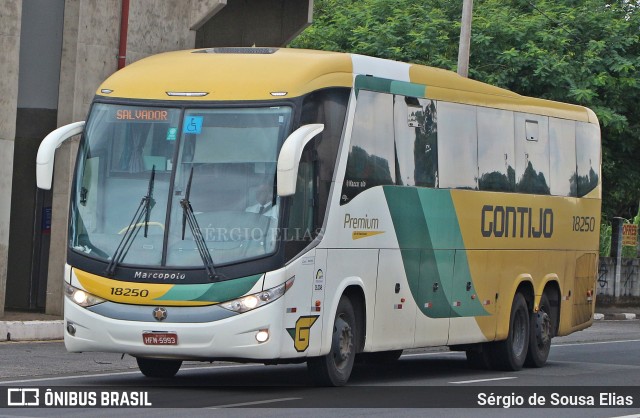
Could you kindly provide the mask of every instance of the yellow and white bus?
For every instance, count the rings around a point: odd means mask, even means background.
[[[397,359],[404,349],[439,345],[465,351],[471,365],[508,370],[545,365],[553,336],[565,335],[592,325],[601,206],[600,133],[596,115],[587,108],[526,97],[438,69],[351,54],[272,48],[216,48],[166,53],[143,59],[110,76],[98,89],[87,120],[57,129],[42,142],[37,159],[38,187],[50,188],[55,147],[67,138],[82,133],[71,199],[64,307],[66,348],[72,352],[100,351],[131,354],[147,377],[172,377],[185,360],[231,359],[269,363],[304,362],[319,385],[345,385],[357,354],[372,361]]]

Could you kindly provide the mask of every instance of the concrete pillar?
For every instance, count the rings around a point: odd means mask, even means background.
[[[196,43],[196,28],[199,34],[214,33],[217,42],[225,42],[229,34],[240,34],[239,40],[245,44],[284,45],[310,24],[314,0],[189,0],[138,0],[130,2],[127,42],[126,65],[147,56],[167,51],[193,48]],[[65,0],[63,42],[58,107],[58,126],[85,119],[91,102],[99,85],[117,69],[121,0]],[[51,236],[47,285],[46,312],[50,314],[62,314],[62,278],[66,259],[69,194],[78,143],[76,139],[65,142],[57,151],[54,170]],[[2,271],[2,233],[0,229],[0,271]],[[0,112],[0,125],[5,114]],[[0,206],[0,226],[3,211]],[[10,3],[21,3],[21,0],[14,0]],[[0,68],[5,65],[4,56]],[[14,114],[12,128],[16,124]],[[8,79],[3,77],[0,84]],[[229,9],[227,3],[235,7]]]
[[[200,28],[224,7],[226,6],[228,0],[191,0],[191,10],[190,29],[194,31]]]
[[[22,0],[4,0],[2,6],[3,10],[0,16],[0,50],[2,54],[0,61],[0,90],[2,94],[0,98],[0,249],[0,318],[4,315],[6,288],[10,217],[14,146],[17,110],[19,67],[19,53],[22,5]]]
[[[313,10],[313,0],[232,0],[197,30],[196,41],[196,47],[235,46],[239,47],[262,46],[285,46],[311,23]]]
[[[615,264],[614,287],[613,295],[616,301],[621,295],[621,291],[622,283],[621,285],[622,269],[622,228],[626,219],[616,217],[613,219],[612,226],[612,231],[611,254],[616,260]]]
[[[60,85],[58,107],[58,126],[85,119],[92,100],[99,85],[117,69],[121,0],[82,1],[78,0],[65,0],[65,10]],[[128,64],[150,55],[166,51],[193,48],[196,34],[188,28],[194,15],[191,7],[185,7],[184,0],[145,0],[130,2],[126,63]],[[64,143],[56,152],[53,185],[52,219],[46,302],[46,314],[62,315],[63,289],[62,282],[67,246],[68,211],[72,178],[79,140],[75,138]],[[204,17],[220,2],[212,0],[193,0]]]
[[[58,106],[58,126],[85,119],[91,102],[100,83],[116,70],[120,19],[120,0],[104,0],[97,2],[92,1],[66,0],[64,22],[61,71]],[[62,315],[64,265],[66,261],[68,212],[72,174],[78,147],[78,138],[66,142],[57,150],[54,170],[51,232],[46,301],[46,313],[54,315]]]

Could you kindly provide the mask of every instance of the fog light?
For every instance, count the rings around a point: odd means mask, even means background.
[[[76,332],[76,329],[73,323],[68,322],[66,328],[68,333],[72,336],[74,336]]]
[[[269,337],[269,333],[268,330],[259,330],[255,337],[258,342],[262,343],[267,341]]]

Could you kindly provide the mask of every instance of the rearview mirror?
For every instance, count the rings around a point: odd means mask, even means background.
[[[81,133],[86,122],[82,121],[69,124],[61,127],[48,134],[40,144],[37,154],[36,163],[36,173],[37,187],[42,189],[51,190],[55,154],[55,150],[66,140]]]
[[[324,124],[309,124],[300,127],[290,135],[285,141],[280,152],[277,164],[277,194],[282,197],[294,195],[296,190],[297,176],[298,169],[302,152],[306,144],[318,134],[322,132],[324,128]]]

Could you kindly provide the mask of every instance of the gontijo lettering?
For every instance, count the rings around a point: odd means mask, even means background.
[[[526,238],[551,238],[553,234],[553,229],[554,217],[553,210],[549,208],[544,208],[534,209],[530,207],[496,206],[488,205],[484,205],[481,214],[481,232],[483,237]]]

